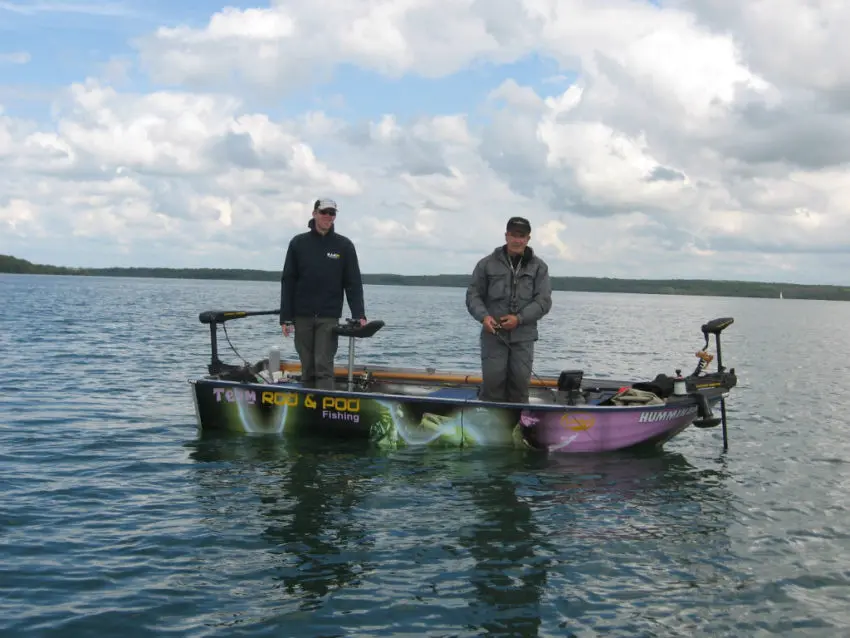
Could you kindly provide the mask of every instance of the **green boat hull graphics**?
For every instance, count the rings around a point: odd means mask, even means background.
[[[423,446],[514,445],[514,432],[519,424],[522,409],[510,407],[470,407],[463,401],[431,400],[415,397],[364,396],[350,393],[295,390],[288,388],[249,387],[212,381],[196,381],[193,387],[199,426],[203,430],[240,432],[255,434],[315,434],[367,439],[380,445],[399,446]]]

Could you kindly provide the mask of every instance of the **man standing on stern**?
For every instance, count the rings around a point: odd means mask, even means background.
[[[480,340],[483,381],[479,399],[486,401],[527,403],[534,355],[534,344],[538,337],[537,322],[550,311],[552,305],[550,281],[547,264],[528,246],[531,230],[530,221],[521,217],[511,217],[507,223],[505,237],[506,243],[476,263],[466,295],[466,303],[469,313],[483,325]]]
[[[295,347],[301,362],[302,382],[305,386],[328,390],[334,390],[334,360],[338,347],[338,335],[332,331],[338,324],[342,314],[344,292],[347,299],[352,318],[359,319],[361,325],[366,325],[362,279],[357,255],[353,242],[346,237],[335,232],[334,224],[337,213],[337,204],[328,198],[315,201],[312,217],[308,224],[309,231],[296,235],[289,243],[281,278],[280,322],[284,336],[288,337],[294,326]]]

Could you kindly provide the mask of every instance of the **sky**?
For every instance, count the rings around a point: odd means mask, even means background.
[[[850,277],[850,3],[834,0],[300,0],[225,3],[214,0],[0,0],[0,252],[44,264],[85,267],[129,266],[281,269],[289,239],[306,229],[314,199],[330,197],[340,205],[335,229],[354,241],[363,272],[413,274],[471,273],[476,261],[504,242],[505,222],[514,214],[532,221],[531,246],[556,276],[729,279],[848,285]]]

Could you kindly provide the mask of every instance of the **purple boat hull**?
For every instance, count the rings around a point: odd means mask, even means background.
[[[554,451],[578,453],[585,452],[601,452],[625,449],[652,442],[659,445],[677,435],[694,422],[698,414],[698,406],[694,404],[685,406],[662,406],[598,408],[594,410],[563,412],[537,412],[533,410],[524,410],[520,417],[520,425],[525,433],[523,438],[533,442],[533,447]]]

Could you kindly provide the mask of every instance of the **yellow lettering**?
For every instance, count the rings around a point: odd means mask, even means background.
[[[283,392],[275,392],[265,391],[261,393],[261,403],[270,405],[296,407],[299,402],[299,396],[297,393]]]
[[[308,394],[305,398],[305,402],[304,403],[305,407],[310,408],[316,408],[317,404],[312,394]]]
[[[341,412],[359,412],[360,406],[360,398],[332,397],[324,397],[322,401],[322,409],[325,410],[332,409]]]

